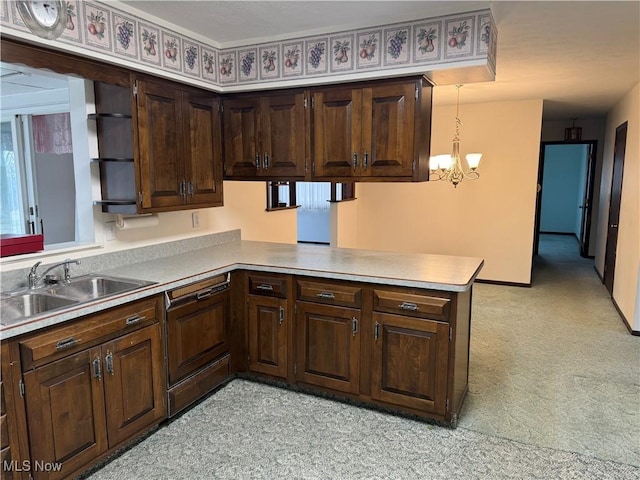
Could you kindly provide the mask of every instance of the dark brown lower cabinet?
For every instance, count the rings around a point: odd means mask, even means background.
[[[159,324],[154,324],[111,341],[79,352],[24,373],[25,394],[32,474],[35,479],[55,479],[64,478],[86,465],[103,453],[163,418],[166,412],[164,398],[164,378],[161,367],[163,358]],[[49,471],[36,469],[36,465],[46,465]]]
[[[449,323],[375,312],[372,317],[374,336],[371,373],[372,379],[371,397],[375,400],[437,414],[444,415],[446,408],[449,348]]]
[[[249,370],[255,372],[282,378],[287,378],[288,370],[288,338],[287,299],[265,296],[249,295],[248,300],[248,324]]]
[[[296,381],[342,392],[355,394],[359,393],[360,373],[360,350],[361,336],[359,330],[361,312],[357,309],[328,305],[298,302],[296,317],[296,346],[297,350]]]

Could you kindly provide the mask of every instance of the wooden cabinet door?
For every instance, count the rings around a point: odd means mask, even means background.
[[[207,298],[170,309],[167,314],[167,361],[169,386],[172,386],[228,352],[229,346],[230,292],[226,289]]]
[[[444,415],[446,406],[449,336],[449,324],[447,323],[383,313],[374,312],[372,317],[374,336],[374,343],[372,361],[372,386],[371,395],[373,399],[437,414]]]
[[[36,479],[56,479],[65,477],[89,462],[107,450],[107,437],[105,427],[105,410],[100,353],[100,347],[88,349],[28,372],[24,374],[26,405],[31,459],[46,462],[61,467],[55,471],[44,471],[34,472]]]
[[[416,86],[415,82],[401,84],[381,85],[376,87],[363,89],[363,107],[362,124],[363,146],[364,151],[360,174],[364,176],[383,177],[411,177],[413,172],[414,152],[414,129],[416,101]]]
[[[362,124],[362,89],[341,88],[315,92],[313,96],[313,116],[314,120],[313,153],[314,166],[312,174],[314,178],[329,177],[351,177],[358,173],[362,160],[362,144],[361,140]]]
[[[282,378],[287,378],[288,364],[287,339],[287,300],[278,298],[265,296],[248,296],[248,326],[249,348],[249,370]]]
[[[260,115],[260,102],[258,97],[244,97],[223,100],[224,142],[224,167],[226,177],[255,177],[262,166],[262,155],[259,162],[257,160],[257,155],[261,155],[258,150],[259,140],[258,136]]]
[[[209,207],[223,204],[222,185],[222,149],[221,126],[219,114],[219,98],[211,96],[185,92],[182,110],[184,116],[183,123],[185,144],[185,176],[187,183],[187,204],[202,204]]]
[[[360,310],[327,305],[298,302],[296,317],[296,347],[297,351],[296,380],[305,383],[344,392],[357,394],[359,390],[360,360],[360,333],[359,328]]]
[[[182,91],[171,88],[170,84],[138,80],[137,106],[138,142],[140,170],[140,188],[142,195],[141,210],[155,210],[180,205],[185,201],[184,192],[186,181],[184,155],[183,129],[179,121],[182,117]]]
[[[262,175],[285,177],[305,177],[305,149],[307,133],[305,121],[304,92],[294,94],[286,94],[275,96],[267,96],[262,99],[262,143],[261,147],[263,163]]]
[[[109,447],[112,447],[130,438],[166,415],[166,386],[163,363],[164,358],[160,336],[160,325],[154,324],[104,344],[101,351],[104,364],[104,389]]]

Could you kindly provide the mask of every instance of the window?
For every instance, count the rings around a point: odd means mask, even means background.
[[[0,233],[28,234],[43,233],[46,250],[94,242],[93,208],[91,202],[92,178],[88,153],[87,90],[92,83],[83,80],[50,73],[42,74],[38,70],[2,63],[1,151],[0,180]]]

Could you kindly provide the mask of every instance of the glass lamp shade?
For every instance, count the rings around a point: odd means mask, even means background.
[[[430,170],[433,171],[440,169],[445,170],[443,169],[448,169],[451,165],[452,161],[451,160],[451,155],[447,154],[441,154],[430,157],[429,166]]]
[[[466,155],[466,159],[469,167],[473,170],[475,170],[479,165],[482,155],[482,153],[471,153]]]

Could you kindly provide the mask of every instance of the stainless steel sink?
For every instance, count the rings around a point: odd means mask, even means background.
[[[77,300],[48,294],[32,292],[11,296],[2,297],[0,305],[0,325],[5,326],[16,322],[20,320],[43,313],[53,311],[79,303]]]
[[[148,282],[143,282],[126,279],[95,275],[90,275],[73,279],[68,283],[53,287],[50,287],[47,291],[48,294],[73,298],[81,301],[92,300],[133,290],[149,284]]]
[[[75,305],[80,305],[95,300],[135,290],[156,283],[96,274],[90,274],[74,278],[64,283],[56,285],[49,285],[34,289],[2,293],[0,297],[0,325],[5,326],[39,315],[63,309]]]

